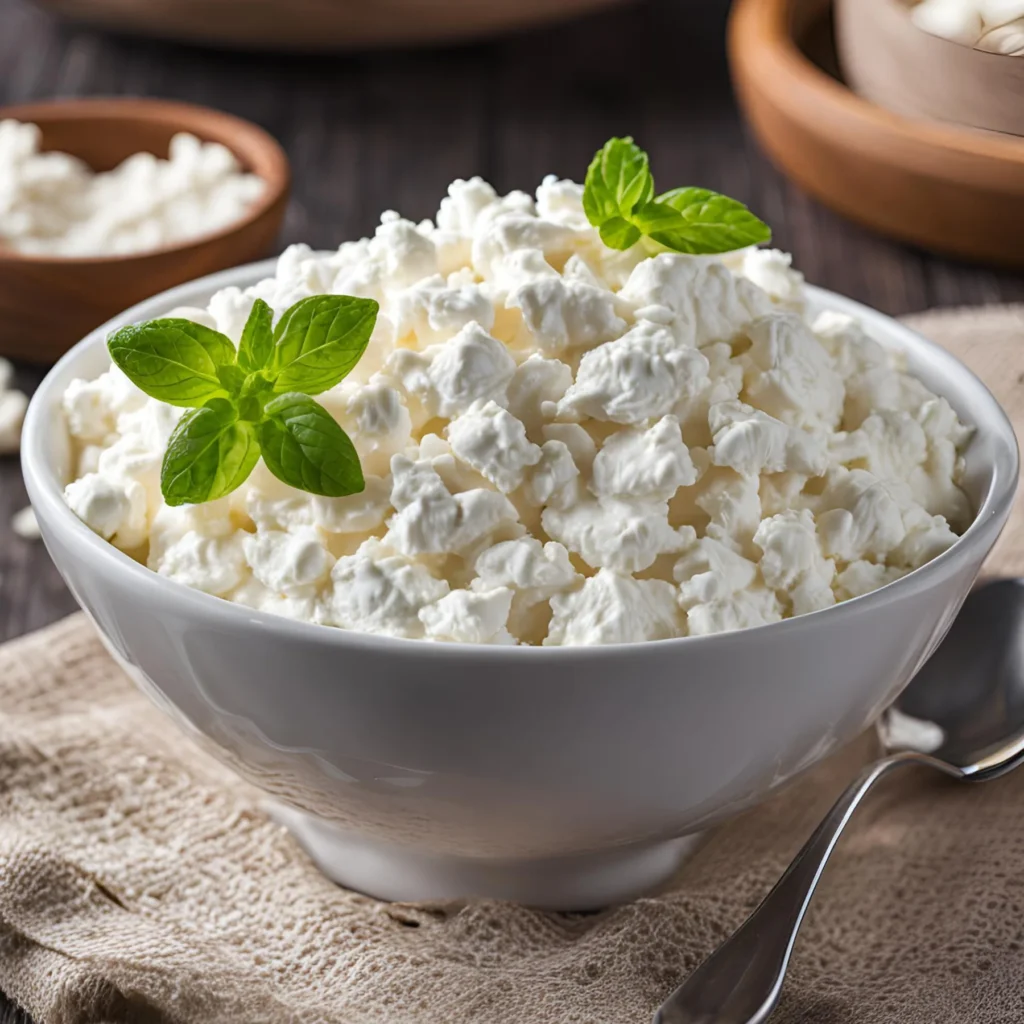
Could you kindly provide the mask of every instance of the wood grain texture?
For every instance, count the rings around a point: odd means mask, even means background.
[[[650,0],[561,26],[472,47],[354,57],[302,58],[240,55],[111,37],[59,23],[22,0],[0,0],[0,104],[53,95],[135,94],[164,96],[214,105],[258,122],[281,141],[293,164],[294,182],[280,243],[303,241],[322,248],[372,231],[382,209],[395,208],[412,217],[432,216],[450,179],[480,172],[501,189],[533,188],[545,172],[580,177],[593,151],[612,133],[633,133],[649,150],[661,182],[712,185],[745,201],[774,225],[778,246],[790,250],[810,280],[897,315],[930,307],[1024,301],[1024,280],[1020,276],[940,259],[883,239],[830,213],[775,171],[743,128],[730,86],[724,44],[728,0]],[[16,459],[0,457],[0,640],[57,620],[75,607],[40,544],[20,541],[10,532],[10,518],[26,501]],[[18,382],[28,390],[38,381],[39,370],[21,367]],[[26,1024],[26,1019],[0,1009],[0,1024]],[[644,53],[642,74],[625,55]]]
[[[907,118],[870,103],[815,66],[798,47],[799,30],[829,5],[830,0],[736,0],[729,39],[739,96],[757,136],[779,166],[825,203],[870,227],[897,238],[962,256],[1024,268],[1024,139],[937,122]],[[846,16],[836,27],[862,30],[860,0],[839,9]]]
[[[43,363],[53,362],[82,336],[131,304],[197,277],[268,255],[279,232],[287,201],[289,182],[288,159],[271,135],[250,122],[203,106],[143,98],[121,98],[59,100],[0,107],[0,119],[8,118],[40,125],[42,149],[71,153],[97,171],[110,170],[135,153],[148,152],[166,159],[173,135],[186,131],[207,142],[218,142],[233,152],[243,168],[265,180],[265,190],[240,219],[217,231],[167,247],[131,255],[76,259],[27,255],[0,247],[0,355]]]

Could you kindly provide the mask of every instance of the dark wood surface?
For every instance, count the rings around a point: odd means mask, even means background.
[[[723,48],[728,0],[650,0],[566,25],[496,41],[438,51],[307,58],[229,53],[114,37],[58,22],[22,0],[0,0],[0,104],[53,96],[148,94],[214,105],[258,122],[281,140],[294,166],[294,192],[280,242],[306,241],[320,248],[371,232],[382,209],[394,208],[413,218],[432,216],[449,180],[479,172],[501,189],[532,189],[546,172],[580,178],[594,150],[611,134],[631,133],[650,151],[655,171],[666,184],[705,184],[743,199],[773,225],[778,246],[790,250],[809,280],[895,314],[936,307],[1024,300],[1024,278],[936,258],[881,239],[822,209],[775,173],[745,133],[731,93]],[[42,626],[71,612],[75,606],[40,544],[14,538],[9,519],[26,501],[16,457],[0,458],[0,641]],[[18,381],[29,392],[41,377],[41,370],[19,366]],[[24,1024],[26,1019],[0,999],[0,1024]]]

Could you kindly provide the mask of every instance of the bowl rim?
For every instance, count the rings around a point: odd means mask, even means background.
[[[251,148],[260,150],[268,165],[266,173],[257,174],[265,183],[264,191],[240,217],[218,229],[186,238],[176,243],[126,254],[69,256],[24,253],[0,244],[0,269],[5,264],[69,269],[94,266],[114,268],[147,260],[186,254],[231,237],[267,216],[288,194],[292,182],[289,161],[280,143],[266,130],[253,122],[222,110],[198,104],[150,97],[111,96],[42,100],[0,107],[0,120],[9,119],[44,125],[48,122],[106,120],[165,122],[179,131],[191,132],[204,139],[203,126],[219,125],[246,139]],[[239,161],[242,157],[234,146],[222,142]]]
[[[244,287],[274,272],[275,258],[217,272],[173,288],[135,305],[89,333],[56,362],[33,394],[25,417],[22,446],[22,470],[31,503],[44,529],[68,531],[85,556],[108,564],[112,572],[124,573],[128,582],[143,594],[149,588],[165,599],[190,606],[198,617],[222,620],[229,629],[250,627],[339,647],[357,647],[417,657],[464,657],[477,659],[532,658],[582,659],[627,653],[633,657],[655,646],[661,653],[698,644],[705,648],[736,642],[737,638],[761,636],[766,629],[779,637],[814,628],[821,618],[853,614],[856,610],[897,600],[905,593],[928,586],[951,562],[980,547],[990,550],[1002,530],[1014,499],[1020,470],[1020,456],[1015,432],[1008,416],[986,385],[954,355],[890,316],[828,290],[807,285],[807,297],[818,305],[856,317],[887,350],[897,338],[899,350],[914,350],[946,376],[957,375],[961,393],[971,392],[988,410],[983,418],[995,447],[983,500],[970,525],[951,547],[926,564],[879,589],[824,609],[759,626],[717,634],[602,645],[490,645],[391,637],[287,618],[214,596],[165,578],[129,556],[87,527],[66,505],[43,442],[47,416],[59,407],[60,395],[51,394],[59,378],[85,353],[103,345],[110,330],[187,303],[201,285],[205,293],[233,285]],[[869,328],[882,327],[883,338]]]

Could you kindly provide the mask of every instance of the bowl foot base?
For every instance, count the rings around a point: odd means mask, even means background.
[[[627,847],[593,854],[539,860],[497,861],[422,853],[410,848],[379,843],[340,829],[321,819],[275,803],[268,808],[273,818],[289,829],[324,874],[340,885],[386,901],[423,902],[476,898],[507,900],[543,909],[569,911],[595,910],[634,899],[668,880],[699,840],[696,835],[648,845]]]

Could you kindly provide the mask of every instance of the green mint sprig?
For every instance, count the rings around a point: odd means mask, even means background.
[[[657,196],[647,154],[629,138],[611,138],[595,155],[586,175],[583,202],[584,211],[591,224],[598,228],[602,241],[612,249],[626,250],[645,237],[670,250],[690,254],[717,254],[767,242],[771,239],[771,229],[738,201],[709,190],[691,187],[674,189]]]
[[[336,497],[362,492],[365,484],[358,456],[350,438],[323,407],[309,397],[333,388],[355,367],[367,347],[380,308],[375,300],[323,294],[300,300],[288,309],[273,327],[271,307],[257,298],[247,320],[237,349],[224,334],[185,319],[157,319],[119,329],[107,341],[112,360],[145,394],[172,405],[189,408],[170,437],[161,470],[161,490],[167,505],[199,504],[228,495],[245,481],[261,456],[270,472],[287,484],[313,494]]]

